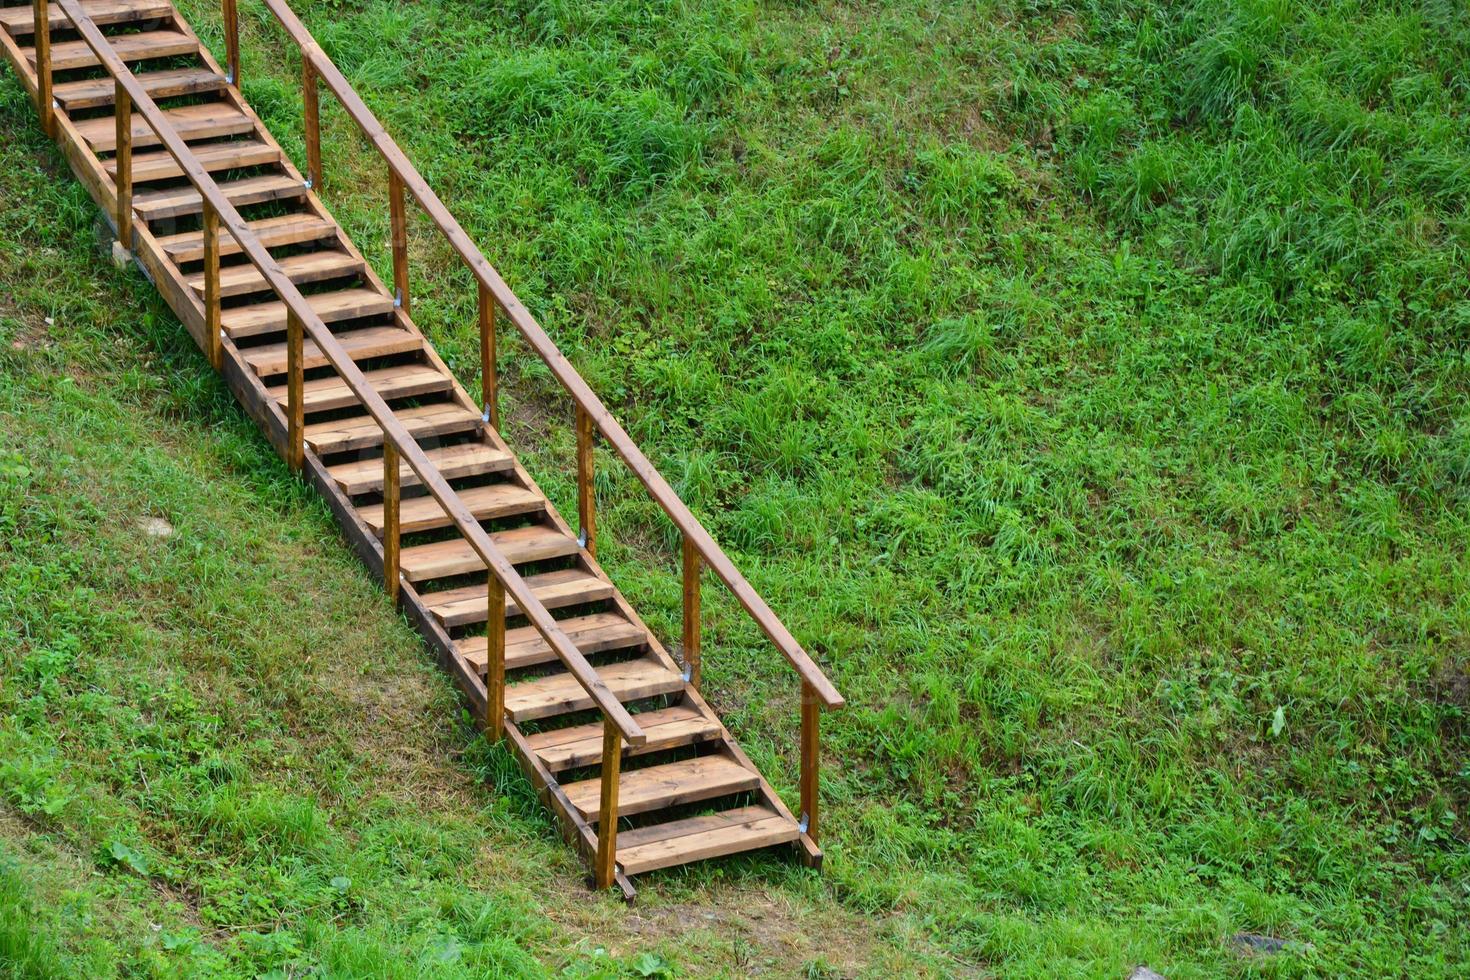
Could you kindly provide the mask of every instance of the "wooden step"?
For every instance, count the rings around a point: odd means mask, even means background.
[[[357,417],[325,421],[307,425],[304,439],[321,455],[358,450],[380,446],[383,440],[381,428],[371,416],[365,414]],[[481,424],[482,415],[453,402],[438,402],[394,411],[395,417],[417,440],[472,431]],[[426,513],[436,511],[437,505],[418,504],[419,498],[409,498],[402,501],[403,530],[425,530],[436,525],[432,523],[410,528],[407,518],[410,508],[416,505]],[[372,523],[374,531],[381,530],[380,524]]]
[[[452,388],[453,380],[432,366],[417,364],[395,366],[364,372],[369,384],[386,400],[413,397],[444,392]],[[308,415],[317,412],[347,408],[359,404],[357,397],[340,377],[330,376],[305,381],[303,385],[304,412]],[[286,384],[269,386],[267,392],[279,405],[286,406],[288,394]]]
[[[758,774],[723,754],[714,754],[626,772],[621,775],[618,799],[619,817],[658,810],[756,789],[760,781]],[[592,778],[563,786],[567,798],[590,824],[599,820],[601,778]]]
[[[640,747],[624,746],[622,755],[626,758],[693,744],[721,736],[722,727],[715,719],[693,707],[680,705],[669,708],[639,713],[634,718],[647,735],[647,743]],[[567,769],[599,764],[602,757],[604,723],[598,722],[541,732],[527,737],[528,744],[548,770],[558,773]]]
[[[184,140],[210,139],[244,134],[254,131],[254,121],[224,101],[185,106],[164,110],[164,116]],[[96,153],[115,151],[117,146],[115,118],[110,115],[81,121],[75,124],[78,133]],[[156,145],[161,140],[141,114],[134,114],[132,118],[132,144],[134,148]]]
[[[248,226],[265,247],[270,248],[299,244],[336,237],[337,226],[330,220],[307,214],[291,214],[248,222]],[[202,260],[204,252],[202,229],[160,237],[156,240],[166,253],[176,264]],[[222,229],[219,241],[221,257],[238,254],[242,249],[230,234]],[[226,162],[219,169],[229,169],[236,164]],[[275,149],[261,145],[265,149],[276,155]],[[223,148],[244,144],[221,144]],[[139,162],[135,159],[135,180]],[[206,165],[216,170],[207,160]]]
[[[255,138],[214,143],[193,144],[191,150],[207,172],[215,173],[222,171],[272,165],[280,162],[282,153],[276,148]],[[176,179],[183,175],[182,169],[167,151],[152,151],[133,155],[133,177],[136,184]],[[240,251],[226,232],[221,237],[222,255]],[[110,176],[116,176],[116,159],[110,158],[102,164]],[[193,232],[194,237],[201,241],[200,257],[202,257],[202,232]],[[225,251],[226,241],[231,245],[229,251]],[[285,217],[300,218],[309,216],[297,215]]]
[[[172,4],[163,0],[82,0],[83,11],[98,25],[115,24],[172,17]],[[32,4],[0,8],[0,25],[14,37],[34,35],[34,9]],[[49,26],[54,30],[71,28],[71,21],[57,3],[49,3],[47,9]]]
[[[505,471],[514,467],[514,458],[488,444],[475,442],[429,449],[425,454],[445,479],[453,479]],[[383,466],[380,456],[328,466],[329,473],[345,494],[353,495],[381,490],[383,482]],[[420,478],[402,461],[399,471],[400,487],[418,486]],[[430,544],[418,548],[432,548]]]
[[[287,174],[259,176],[221,183],[220,187],[233,206],[238,207],[303,197],[307,191],[302,183]],[[134,208],[147,222],[202,213],[202,201],[198,192],[189,184],[181,187],[137,193],[134,198]]]
[[[400,566],[405,577],[414,582],[484,571],[485,565],[467,540],[455,538],[449,540],[404,548],[400,555]],[[552,527],[537,525],[498,532],[491,535],[492,540],[513,564],[576,555],[580,549],[575,539]],[[514,459],[486,446],[477,446],[487,453],[498,457],[497,464],[509,469]],[[378,484],[381,485],[381,462],[377,462]],[[429,454],[432,461],[435,453],[443,454],[445,450],[433,450]],[[344,464],[365,469],[364,464]],[[361,473],[361,480],[366,482],[367,474]]]
[[[357,361],[422,350],[424,345],[423,336],[399,326],[380,326],[335,332],[334,336],[352,360]],[[283,341],[245,349],[243,353],[245,361],[263,378],[283,373],[288,369],[287,342]],[[330,361],[314,341],[308,338],[303,343],[303,369],[307,370],[330,365]]]
[[[136,74],[137,80],[154,100],[224,91],[229,86],[224,77],[208,68],[186,68]],[[113,106],[116,89],[115,81],[110,76],[65,82],[53,86],[53,98],[69,111]]]
[[[795,841],[801,836],[797,823],[765,806],[751,806],[621,831],[617,835],[617,862],[625,874],[633,875],[659,869]]]
[[[553,675],[508,685],[506,691],[506,708],[508,717],[517,722],[556,716],[590,708],[594,703],[574,676],[564,671]],[[615,697],[624,702],[683,691],[684,682],[681,676],[651,657],[601,666],[596,672]]]
[[[580,569],[565,569],[526,577],[526,581],[542,604],[549,609],[602,601],[612,597],[615,590],[611,583]],[[488,615],[485,584],[464,587],[421,595],[421,600],[447,629],[486,622]],[[522,614],[516,602],[506,597],[506,616],[516,616]]]
[[[360,274],[365,266],[362,260],[348,253],[340,251],[322,251],[294,255],[279,259],[277,263],[293,283],[300,284],[318,282]],[[220,288],[222,296],[229,297],[270,290],[264,276],[253,263],[247,262],[220,269]],[[205,289],[203,271],[188,276],[186,281],[201,299]]]
[[[495,483],[456,491],[460,500],[479,521],[540,512],[546,508],[546,501],[539,494],[513,483]],[[400,506],[400,529],[402,533],[414,533],[449,526],[453,523],[444,512],[437,499],[429,495],[402,498]],[[374,533],[381,537],[383,526],[383,504],[372,504],[359,509],[358,514]],[[424,438],[410,425],[408,430],[418,438]],[[396,417],[403,422],[406,412],[396,412]],[[474,422],[478,424],[480,416],[474,416]],[[309,426],[307,440],[311,442]]]
[[[393,299],[373,288],[359,287],[350,289],[310,295],[306,297],[313,312],[325,323],[388,315],[394,310]],[[222,326],[228,336],[237,339],[286,331],[287,324],[287,309],[284,302],[276,300],[224,310],[221,315]]]
[[[558,626],[584,655],[640,646],[648,641],[646,632],[617,613],[598,613],[559,621]],[[558,656],[532,626],[506,630],[505,669],[510,670],[555,661]],[[456,649],[479,673],[484,673],[488,664],[486,636],[464,638],[456,643]]]
[[[199,49],[198,42],[186,34],[172,30],[156,30],[141,33],[118,35],[108,38],[112,47],[122,60],[131,64],[139,61],[195,54]],[[52,71],[96,67],[100,62],[84,40],[56,43],[51,46]],[[34,48],[22,48],[23,54],[34,70],[35,61]]]

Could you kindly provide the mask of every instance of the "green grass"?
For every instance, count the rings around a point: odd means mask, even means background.
[[[731,1],[300,4],[304,19],[533,311],[850,700],[824,723],[827,870],[819,879],[777,859],[738,860],[648,878],[635,911],[586,897],[575,862],[507,759],[480,746],[413,638],[337,540],[327,512],[287,476],[142,279],[110,272],[91,251],[91,202],[55,169],[13,80],[2,84],[0,282],[14,299],[3,311],[0,677],[0,963],[35,972],[536,973],[808,971],[1122,976],[1138,962],[1172,976],[1457,975],[1470,961],[1470,558],[1470,289],[1470,27],[1453,4],[1222,2],[756,4]],[[725,595],[707,589],[707,690],[751,755],[784,789],[794,787],[797,694],[790,671]],[[633,479],[609,461],[599,472],[603,552],[618,581],[665,636],[677,631],[676,539]],[[505,358],[511,428],[535,476],[569,503],[570,409],[543,368],[513,341]],[[414,228],[415,313],[467,381],[477,361],[470,280],[421,223]],[[325,195],[374,261],[387,256],[382,168],[328,105]],[[245,92],[286,145],[300,150],[296,69],[262,9],[246,2]],[[1284,952],[1243,957],[1228,941],[1240,930],[1290,939]],[[196,27],[217,36],[212,4],[188,3]],[[137,518],[169,519],[174,537],[148,540]]]

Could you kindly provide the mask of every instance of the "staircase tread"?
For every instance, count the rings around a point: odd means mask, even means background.
[[[626,875],[632,875],[667,867],[795,841],[801,836],[799,826],[792,820],[767,807],[757,805],[621,831],[617,835],[617,861]]]
[[[187,34],[169,28],[108,37],[110,44],[122,61],[130,63],[143,60],[195,54],[199,49],[199,43]],[[51,44],[51,56],[53,71],[58,71],[96,67],[101,63],[85,41],[77,40]],[[21,51],[30,64],[34,66],[34,49],[28,46]]]
[[[445,480],[499,471],[513,467],[514,461],[511,456],[485,443],[473,442],[456,445],[435,447],[424,452]],[[383,464],[381,456],[329,466],[327,471],[344,493],[351,495],[381,490],[383,483]],[[399,473],[400,487],[418,485],[419,479],[405,462],[400,462]],[[408,559],[411,553],[424,554],[417,549],[434,547],[426,545],[402,550],[403,568],[408,574]]]
[[[311,308],[322,321],[327,323],[390,314],[394,308],[392,299],[373,287],[354,287],[348,289],[310,295],[306,297]],[[235,339],[286,331],[287,311],[284,301],[273,300],[223,310],[221,316],[222,326],[228,336]]]
[[[363,261],[349,253],[338,250],[325,250],[316,252],[298,254],[278,259],[277,263],[293,283],[301,284],[345,277],[360,273],[364,268]],[[220,269],[220,287],[222,296],[236,296],[271,289],[264,276],[253,263],[247,262]],[[205,289],[204,273],[200,271],[187,277],[188,283],[201,298]]]
[[[615,591],[611,583],[582,569],[572,568],[526,576],[526,583],[545,607],[550,609],[606,600],[614,595]],[[475,585],[421,595],[421,600],[447,629],[484,622],[489,618],[485,585]],[[507,596],[506,607],[508,616],[522,615],[518,605]],[[536,496],[538,505],[544,506],[544,500]],[[467,493],[461,492],[462,500]]]
[[[423,336],[402,327],[392,325],[335,331],[333,335],[353,361],[413,352],[424,348]],[[244,360],[263,378],[285,372],[288,367],[287,341],[281,341],[245,349]],[[330,361],[313,339],[306,338],[303,343],[303,369],[308,370],[329,365]]]
[[[515,722],[551,717],[589,708],[594,704],[574,675],[564,672],[508,684],[506,691],[506,709],[508,717]],[[684,679],[652,656],[640,659],[600,666],[596,672],[615,697],[624,702],[683,691]]]
[[[99,25],[122,23],[130,21],[169,18],[174,11],[168,0],[82,0],[82,8],[92,20]],[[34,34],[34,14],[32,5],[0,8],[0,24],[14,36],[29,36]],[[48,3],[48,24],[54,29],[70,28],[70,19],[57,3]]]
[[[647,744],[637,748],[624,746],[624,756],[641,755],[718,737],[724,729],[715,718],[692,706],[678,705],[673,707],[638,713],[635,719],[648,736]],[[598,764],[602,756],[604,724],[597,722],[537,733],[527,738],[528,745],[551,772],[558,772],[571,768]]]
[[[418,364],[406,364],[363,372],[373,389],[386,400],[410,397],[446,391],[452,387],[452,380],[433,366]],[[307,414],[344,408],[359,404],[357,397],[340,377],[331,376],[306,380],[303,385],[304,410]],[[280,404],[286,404],[288,393],[285,383],[267,387],[268,394]]]
[[[207,103],[163,109],[163,115],[184,140],[222,137],[252,132],[255,127],[253,119],[225,101]],[[116,117],[109,115],[75,122],[78,133],[95,152],[110,152],[117,148]],[[133,148],[156,145],[161,139],[140,113],[134,113],[131,119]]]
[[[456,491],[460,499],[478,521],[538,512],[545,508],[546,500],[537,493],[513,483],[495,483]],[[399,516],[401,533],[412,533],[452,525],[436,498],[429,495],[401,499]],[[383,524],[383,505],[379,503],[360,508],[358,514],[375,534],[381,535]],[[405,420],[405,412],[394,413],[417,438],[422,438],[416,428]],[[481,417],[469,413],[476,424]],[[479,590],[483,605],[484,587]],[[313,442],[308,428],[307,442]]]
[[[618,613],[597,613],[558,621],[557,625],[584,655],[637,646],[647,642],[647,633]],[[509,670],[556,661],[557,655],[532,626],[506,630],[505,669]],[[456,649],[476,671],[483,673],[488,665],[487,638],[482,635],[456,641]]]
[[[618,816],[628,816],[756,789],[761,781],[759,775],[725,754],[712,754],[621,773],[618,800]],[[594,777],[564,785],[563,789],[572,806],[590,823],[595,823],[599,816],[601,778]]]
[[[247,222],[248,226],[266,248],[297,244],[335,236],[337,228],[335,222],[310,214],[289,214]],[[203,256],[203,234],[202,229],[160,237],[156,240],[172,260],[178,263],[201,260]],[[219,239],[221,257],[241,252],[240,246],[228,232],[222,230]],[[140,158],[134,159],[134,171],[136,180]],[[274,148],[259,144],[265,149],[275,153]]]
[[[461,537],[448,540],[403,548],[400,553],[400,566],[405,576],[413,582],[483,571],[486,567],[468,541]],[[575,555],[580,550],[576,540],[555,528],[543,525],[532,526],[497,532],[491,535],[493,541],[513,564]],[[487,453],[494,453],[508,467],[514,463],[510,456],[484,445]],[[379,478],[381,483],[381,463],[377,463]]]
[[[320,454],[342,452],[375,447],[382,444],[382,431],[377,422],[368,414],[314,423],[305,428],[305,440]],[[444,401],[394,410],[395,417],[417,439],[475,429],[481,423],[481,415],[453,401]],[[401,517],[401,530],[410,530],[406,516],[412,506],[430,508],[429,504],[419,504],[420,497],[402,500]],[[381,507],[378,511],[379,522],[370,524],[376,532],[381,529]]]
[[[306,190],[302,182],[286,174],[270,174],[223,182],[218,185],[232,204],[237,207],[305,196]],[[133,206],[148,221],[195,214],[202,212],[202,198],[193,185],[136,193]]]
[[[137,79],[153,100],[222,91],[229,86],[225,78],[209,68],[181,68],[135,74]],[[116,86],[110,75],[94,79],[84,79],[59,83],[53,87],[53,96],[59,103],[70,111],[111,106],[114,102]]]

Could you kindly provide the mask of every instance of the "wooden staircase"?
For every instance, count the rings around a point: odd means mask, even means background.
[[[630,875],[784,843],[810,864],[820,864],[817,836],[818,711],[843,704],[840,696],[550,341],[282,0],[264,0],[302,56],[308,174],[299,172],[239,94],[240,53],[234,0],[222,4],[228,68],[219,65],[167,0],[58,0],[0,6],[0,44],[37,106],[41,121],[117,231],[114,258],[141,266],[278,450],[328,499],[349,541],[438,653],[491,738],[504,740],[591,865],[598,888],[618,884],[631,899]],[[801,817],[792,813],[735,742],[700,692],[700,581],[705,567],[723,581],[801,677]],[[592,447],[598,434],[626,463],[683,534],[684,625],[678,662],[643,622],[597,563]],[[576,531],[551,505],[502,438],[495,387],[497,328],[508,321],[545,361],[577,407],[579,511]],[[412,321],[405,217],[409,199],[419,205],[478,281],[482,398],[471,398]],[[322,184],[316,102],[322,83],[334,94],[386,163],[395,282],[382,283],[314,192]]]

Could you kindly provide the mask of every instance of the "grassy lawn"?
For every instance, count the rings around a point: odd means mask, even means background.
[[[478,740],[415,636],[340,542],[326,508],[292,480],[141,275],[113,271],[96,250],[93,207],[45,142],[14,78],[0,80],[0,970],[24,975],[742,975],[959,974],[1123,976],[1141,962],[1168,976],[1456,975],[1470,967],[1470,24],[1456,4],[1262,0],[813,3],[426,0],[420,3],[297,3],[304,20],[544,325],[847,696],[850,708],[824,718],[825,873],[763,855],[648,876],[635,909],[583,890],[580,867],[506,754]],[[796,784],[795,677],[726,595],[707,589],[706,689],[749,754],[786,791]],[[601,557],[654,628],[677,634],[676,538],[633,479],[609,462],[599,473]],[[511,439],[561,506],[571,503],[571,408],[536,359],[512,341],[505,354]],[[388,249],[383,170],[328,99],[324,195],[380,270]],[[421,221],[413,232],[415,314],[467,382],[478,364],[470,281]],[[301,148],[297,71],[267,13],[245,0],[245,93],[289,150]],[[181,3],[201,33],[218,39],[214,4]],[[1286,939],[1279,953],[1242,953],[1239,932]]]

